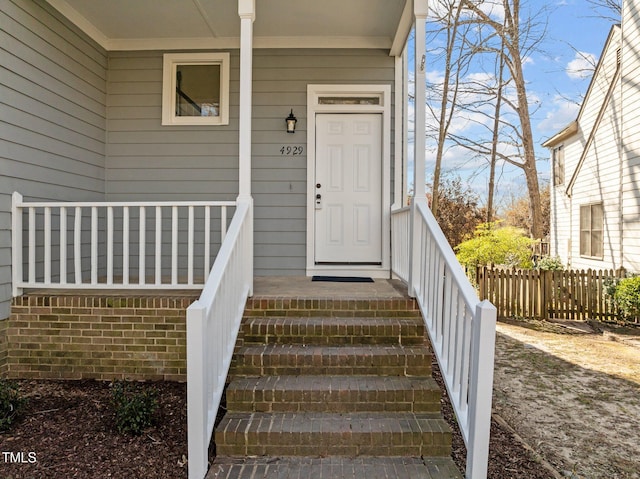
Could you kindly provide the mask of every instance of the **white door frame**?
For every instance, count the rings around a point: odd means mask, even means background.
[[[319,275],[366,276],[380,278],[390,278],[390,217],[391,195],[391,160],[391,85],[316,85],[312,84],[307,86],[307,229],[306,233],[307,241],[306,255],[307,259],[306,276]],[[315,165],[316,159],[316,115],[323,113],[378,113],[382,115],[382,246],[382,265],[315,265],[315,204],[314,200],[316,191]],[[326,103],[321,100],[326,97],[334,98],[372,98],[377,100],[359,103],[334,101]]]

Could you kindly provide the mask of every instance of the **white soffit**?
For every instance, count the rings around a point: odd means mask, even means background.
[[[107,50],[150,50],[239,48],[240,25],[237,0],[47,0],[50,4]],[[378,48],[391,49],[407,0],[257,0],[254,28],[254,47],[259,48],[323,48]]]

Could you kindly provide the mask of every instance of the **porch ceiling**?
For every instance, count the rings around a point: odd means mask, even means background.
[[[240,24],[237,0],[47,0],[50,4],[83,30],[107,50],[235,48],[239,47]],[[410,7],[413,0],[256,0],[256,16],[254,26],[254,47],[259,48],[311,47],[354,47],[391,49],[392,45],[403,42],[408,32],[406,14],[403,19],[404,6]]]

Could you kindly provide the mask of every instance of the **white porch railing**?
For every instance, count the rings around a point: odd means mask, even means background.
[[[392,264],[394,273],[409,284],[410,295],[415,297],[419,304],[455,414],[467,448],[466,479],[484,479],[487,473],[493,379],[496,320],[496,308],[487,301],[480,301],[425,201],[418,201],[410,208],[404,208],[392,212],[392,237],[399,241],[394,244]]]
[[[392,258],[392,262],[391,266],[393,274],[407,282],[409,277],[410,257],[409,252],[411,233],[411,207],[405,207],[400,209],[392,211],[391,215],[392,229]]]
[[[188,459],[190,479],[202,479],[207,472],[208,449],[243,313],[247,298],[252,292],[253,262],[251,204],[239,201],[227,235],[214,264],[211,273],[199,299],[187,309],[187,363]]]
[[[62,288],[85,289],[128,288],[134,289],[201,288],[209,275],[212,261],[225,236],[228,222],[228,210],[236,205],[234,201],[195,202],[24,202],[20,193],[14,193],[12,209],[12,238],[13,296],[20,295],[23,288]]]

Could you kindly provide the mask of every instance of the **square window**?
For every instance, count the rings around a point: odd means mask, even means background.
[[[229,123],[229,53],[194,53],[180,54],[165,54],[163,66],[163,86],[162,125],[225,125]]]

